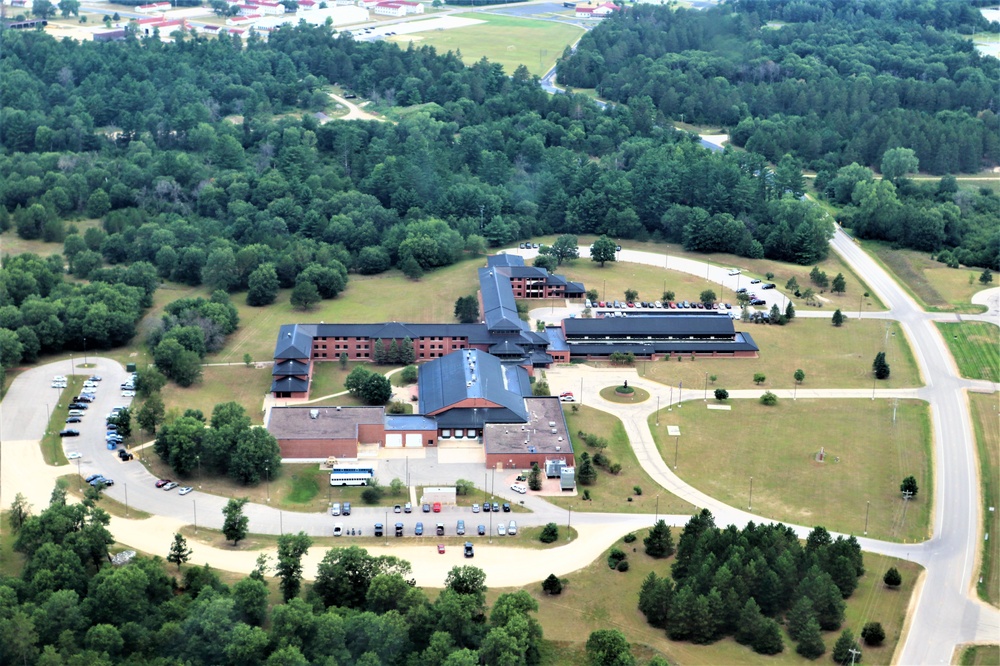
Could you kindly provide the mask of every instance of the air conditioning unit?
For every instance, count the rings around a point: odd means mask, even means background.
[[[320,412],[318,409],[311,409],[310,412],[310,418],[313,419],[318,419]]]

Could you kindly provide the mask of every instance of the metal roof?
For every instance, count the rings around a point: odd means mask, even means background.
[[[495,356],[476,350],[461,350],[421,365],[418,381],[419,393],[419,413],[427,415],[435,415],[463,402],[463,410],[502,408],[526,419],[524,403],[524,389],[527,382],[527,371],[519,366],[505,366]]]
[[[487,328],[491,331],[516,331],[526,328],[526,324],[519,318],[512,289],[509,280],[504,276],[498,274],[497,270],[489,268],[480,268],[479,272],[480,288],[483,306],[483,315]]]
[[[436,421],[432,418],[417,414],[399,415],[392,415],[386,414],[384,421],[384,426],[386,431],[405,431],[410,430],[435,431],[438,427]]]
[[[280,377],[273,381],[271,387],[271,392],[307,392],[309,385],[309,380],[293,377]]]
[[[725,314],[703,313],[705,314],[675,314],[634,317],[574,318],[564,320],[563,324],[568,342],[572,343],[577,338],[587,336],[591,338],[624,338],[632,340],[641,337],[652,339],[665,339],[678,336],[697,336],[732,337],[735,333],[733,320]]]
[[[518,266],[525,266],[523,257],[516,255],[502,253],[487,257],[487,267],[498,267],[507,266],[511,267]]]
[[[309,330],[310,327],[297,324],[281,325],[275,348],[274,359],[310,359],[313,333]]]
[[[273,364],[272,376],[285,376],[308,375],[310,365],[301,361],[292,359],[288,359]]]

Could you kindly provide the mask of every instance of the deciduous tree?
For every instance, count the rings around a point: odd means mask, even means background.
[[[602,236],[595,241],[591,247],[591,260],[599,263],[602,268],[606,263],[616,261],[616,243],[611,239],[606,236]]]
[[[167,557],[167,561],[176,564],[178,571],[180,570],[182,564],[186,563],[189,559],[193,552],[188,546],[186,539],[179,533],[175,533],[173,542]]]
[[[297,596],[301,588],[302,573],[302,558],[307,552],[312,543],[312,539],[304,532],[300,531],[296,534],[286,534],[278,537],[278,559],[274,574],[280,579],[280,585],[285,603]]]
[[[224,518],[224,524],[222,529],[225,539],[233,541],[233,545],[236,546],[240,540],[244,539],[248,532],[248,518],[244,515],[243,510],[244,506],[249,502],[249,498],[230,498],[223,510]]]

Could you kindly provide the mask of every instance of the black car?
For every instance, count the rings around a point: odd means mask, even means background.
[[[74,409],[85,410],[90,406],[86,403],[74,402],[69,405],[69,409]]]
[[[103,478],[101,474],[97,473],[95,473],[85,478],[85,482],[89,484],[90,483],[97,479]]]
[[[485,512],[489,512],[491,511],[491,507],[490,503],[486,502],[484,502],[482,506],[482,511]]]
[[[68,424],[75,423],[81,423],[82,419],[79,417],[74,416],[72,417],[68,417],[65,422]]]
[[[129,461],[134,459],[134,455],[130,453],[124,449],[118,449],[118,457],[123,461]]]
[[[761,286],[761,289],[766,289],[764,290],[771,289],[775,289],[776,287],[775,283],[766,283]]]
[[[510,512],[511,510],[510,504],[505,502],[504,504],[503,502],[502,508],[503,512]]]
[[[80,431],[73,429],[66,429],[59,432],[60,437],[76,437],[80,435]]]
[[[766,301],[762,299],[751,299],[750,304],[755,306],[760,305],[766,305]]]
[[[351,515],[351,506],[350,502],[344,502],[342,506],[342,510],[341,511],[342,515],[346,516]]]
[[[747,288],[743,287],[736,290],[736,292],[737,294],[742,293],[747,293]]]
[[[111,479],[100,477],[90,482],[90,485],[94,487],[105,487],[114,485],[114,481]]]
[[[474,557],[474,548],[472,542],[465,542],[464,547],[464,557],[469,558]]]
[[[757,284],[761,283],[761,280],[759,279],[752,279],[750,282],[750,284]]]

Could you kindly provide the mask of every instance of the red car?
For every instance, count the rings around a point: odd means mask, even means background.
[[[444,554],[445,552],[445,545],[443,544],[439,544],[438,543],[437,548],[439,554]]]
[[[156,480],[155,487],[158,488],[162,488],[169,483],[171,483],[171,479],[161,479],[157,481]]]
[[[437,513],[441,512],[441,504],[442,503],[436,502],[434,503],[433,504],[433,512]]]
[[[607,307],[605,301],[599,301],[598,306],[601,308]]]

